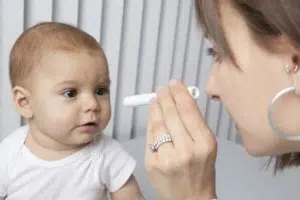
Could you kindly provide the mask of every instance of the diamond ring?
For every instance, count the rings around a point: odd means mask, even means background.
[[[170,134],[161,134],[163,135],[159,135],[155,140],[154,143],[150,145],[150,149],[154,152],[158,150],[159,146],[163,144],[168,142],[172,142],[172,139]]]

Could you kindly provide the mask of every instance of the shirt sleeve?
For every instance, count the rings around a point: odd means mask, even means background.
[[[128,152],[125,151],[117,141],[111,138],[106,137],[104,143],[103,156],[103,160],[100,174],[100,178],[102,182],[106,187],[109,192],[114,192],[121,188],[127,181],[131,175],[132,175],[136,165],[136,161],[130,156]]]

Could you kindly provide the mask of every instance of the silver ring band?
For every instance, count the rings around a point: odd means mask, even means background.
[[[172,142],[172,139],[170,134],[163,134],[159,136],[155,139],[155,140],[153,144],[150,145],[150,148],[153,152],[157,151],[160,146],[161,145],[168,142]]]

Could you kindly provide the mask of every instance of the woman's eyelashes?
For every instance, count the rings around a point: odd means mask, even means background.
[[[213,57],[215,62],[221,62],[221,58],[218,52],[213,48],[207,48],[207,54],[208,56],[212,56]]]

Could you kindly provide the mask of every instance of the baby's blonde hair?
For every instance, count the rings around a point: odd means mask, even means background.
[[[40,60],[44,54],[48,53],[51,51],[59,50],[75,52],[84,50],[91,54],[98,53],[100,52],[106,61],[106,59],[102,49],[100,45],[92,36],[78,28],[68,24],[56,22],[42,22],[28,29],[21,34],[14,44],[10,53],[9,64],[9,72],[10,80],[12,88],[18,85],[23,86],[33,69],[38,66]]]

